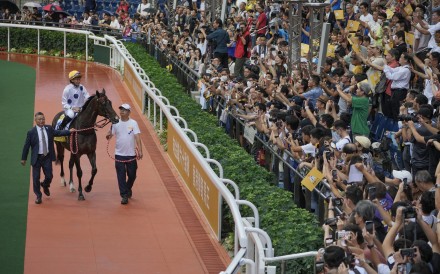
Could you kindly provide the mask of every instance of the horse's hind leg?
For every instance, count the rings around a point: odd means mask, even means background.
[[[75,192],[75,189],[73,179],[73,167],[75,163],[74,156],[72,153],[69,161],[69,165],[70,175],[69,184],[70,192]]]
[[[64,147],[59,142],[55,142],[56,146],[57,154],[57,159],[56,164],[58,164],[59,163],[61,167],[60,175],[61,181],[60,179],[61,186],[67,187],[66,186],[66,185],[64,169],[63,163],[64,159]]]
[[[87,192],[90,192],[92,189],[94,178],[95,177],[97,173],[96,160],[96,152],[94,152],[87,154],[88,157],[91,165],[92,167],[92,172],[91,177],[88,184],[85,188],[86,193]]]
[[[79,192],[78,196],[78,200],[85,200],[85,198],[82,191],[82,184],[81,180],[83,172],[82,171],[80,164],[80,156],[75,156],[74,158],[74,162],[77,170],[78,184],[78,192]]]

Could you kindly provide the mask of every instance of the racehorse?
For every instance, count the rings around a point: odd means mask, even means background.
[[[119,118],[112,106],[111,102],[105,94],[105,88],[102,92],[96,91],[96,95],[90,96],[82,108],[82,110],[72,122],[69,127],[78,130],[70,136],[66,142],[55,141],[57,154],[57,160],[61,165],[61,170],[60,174],[61,178],[61,183],[66,187],[66,182],[64,178],[64,170],[63,166],[64,154],[64,149],[71,151],[71,156],[69,162],[70,176],[69,185],[71,193],[75,191],[73,180],[73,166],[76,166],[78,181],[79,184],[78,189],[78,200],[85,200],[82,190],[82,185],[81,181],[82,175],[82,171],[80,163],[80,157],[84,154],[86,154],[92,167],[91,177],[88,184],[84,190],[87,192],[91,192],[94,178],[97,173],[96,160],[96,151],[97,137],[95,131],[97,116],[102,116],[109,120],[114,124],[119,122]],[[62,111],[55,116],[51,125],[55,128],[55,127],[59,118],[64,112]]]

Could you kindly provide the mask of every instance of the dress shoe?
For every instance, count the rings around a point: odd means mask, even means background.
[[[43,186],[43,191],[46,196],[50,196],[50,192],[49,187],[45,186]]]
[[[125,205],[128,204],[128,198],[127,197],[123,197],[121,201],[121,204]]]
[[[128,198],[132,198],[132,190],[130,190],[132,189],[128,190],[127,196]]]
[[[41,204],[42,202],[42,198],[41,197],[37,197],[37,199],[35,201],[36,204]]]

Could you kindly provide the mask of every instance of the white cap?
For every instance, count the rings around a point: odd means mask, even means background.
[[[393,177],[401,180],[402,181],[403,181],[405,177],[407,179],[407,183],[411,183],[412,181],[412,175],[409,171],[405,170],[400,171],[396,170],[393,170],[392,173]]]
[[[124,108],[122,109],[130,110],[131,108],[129,104],[126,103],[122,104],[119,108],[119,109]]]

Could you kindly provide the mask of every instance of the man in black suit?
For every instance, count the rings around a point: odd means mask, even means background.
[[[31,147],[31,159],[33,183],[33,190],[37,197],[35,201],[36,204],[41,204],[42,200],[42,194],[40,189],[40,185],[43,186],[44,193],[48,196],[50,196],[49,188],[53,177],[52,172],[52,161],[56,160],[53,140],[54,136],[68,136],[75,129],[67,130],[54,130],[51,126],[45,125],[45,118],[43,112],[37,112],[35,115],[36,126],[28,131],[26,140],[23,148],[21,164],[24,166],[26,162],[29,150]],[[40,169],[42,169],[45,176],[44,181],[40,183]]]

